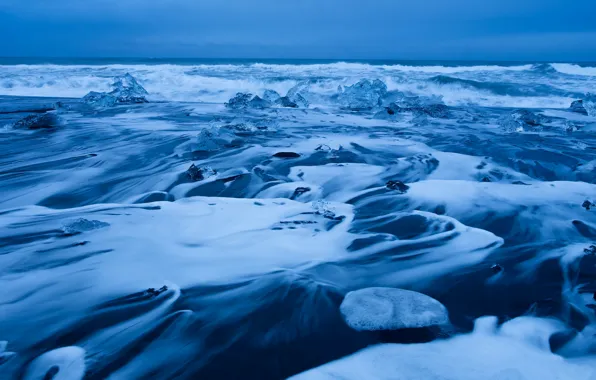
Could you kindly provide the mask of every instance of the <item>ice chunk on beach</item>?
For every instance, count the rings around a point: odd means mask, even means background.
[[[93,106],[106,108],[108,107],[112,107],[116,105],[117,101],[116,97],[108,93],[103,93],[92,91],[83,97],[83,102]]]
[[[148,93],[137,81],[133,76],[128,73],[123,76],[117,77],[112,85],[113,91],[108,93],[94,92],[88,93],[83,99],[84,102],[91,105],[99,107],[111,107],[120,104],[136,104],[147,103],[146,95],[148,95]]]
[[[541,127],[541,120],[539,116],[530,111],[526,110],[517,110],[506,116],[501,119],[500,124],[506,131],[513,132],[522,132],[530,130],[535,130]]]
[[[341,105],[346,108],[356,110],[365,110],[374,108],[380,106],[382,103],[382,99],[387,93],[387,87],[384,82],[376,79],[372,82],[366,79],[364,79],[351,86],[346,86],[338,96],[338,100]]]
[[[307,80],[299,83],[290,89],[287,94],[285,98],[288,99],[284,102],[287,104],[294,104],[298,107],[303,108],[309,108],[310,103],[305,96],[306,93],[308,93],[310,84]],[[282,105],[285,107],[293,107],[290,105]]]
[[[137,81],[133,76],[127,73],[123,76],[117,77],[112,85],[114,89],[110,94],[114,96],[119,104],[130,104],[147,103],[146,95],[148,95],[148,93]]]
[[[263,95],[263,99],[271,103],[276,103],[281,97],[279,93],[273,90],[268,89],[264,91]]]
[[[14,128],[19,129],[27,129],[31,130],[44,129],[51,129],[59,126],[62,124],[62,120],[56,113],[52,112],[46,112],[48,113],[30,115],[18,121],[14,124]]]
[[[85,350],[80,347],[74,346],[55,349],[43,354],[30,363],[24,376],[24,380],[38,380],[42,379],[63,380],[76,380],[83,379],[86,370],[85,359]]]
[[[234,110],[247,108],[249,103],[253,97],[253,95],[249,93],[238,93],[226,103],[225,106],[231,109],[236,109]]]
[[[442,102],[442,98],[437,96],[425,97],[402,95],[394,95],[394,101],[385,108],[386,109],[375,116],[381,118],[385,116],[391,116],[402,113],[409,112],[413,113],[417,117],[424,117],[428,116],[434,118],[450,118],[450,113],[449,108]]]
[[[395,330],[409,328],[419,328],[431,326],[449,324],[448,310],[438,301],[421,293],[407,290],[391,288],[367,288],[348,293],[340,307],[341,314],[348,325],[357,331],[376,330]]]
[[[571,103],[569,110],[572,112],[581,114],[585,115],[589,115],[585,107],[584,106],[584,102],[581,98],[580,100],[576,100]]]
[[[131,74],[128,73],[124,75],[116,78],[113,84],[114,92],[123,93],[121,94],[127,93],[140,96],[149,95],[145,88],[143,88]]]
[[[250,93],[238,93],[225,104],[226,107],[234,110],[238,110],[250,108],[257,109],[262,109],[271,107],[274,104],[270,101],[262,98],[258,96],[254,96]]]
[[[583,105],[588,115],[591,116],[596,117],[596,94],[594,94],[588,93],[584,99],[583,100]]]

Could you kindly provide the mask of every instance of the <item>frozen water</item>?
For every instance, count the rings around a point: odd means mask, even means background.
[[[275,103],[281,98],[280,94],[276,91],[268,89],[266,90],[265,90],[263,95],[263,99],[271,103]]]
[[[111,107],[120,104],[133,104],[148,103],[146,97],[148,93],[137,81],[133,76],[127,73],[125,75],[115,78],[114,82],[112,85],[113,90],[109,93],[92,91],[83,97],[83,102],[98,107]]]
[[[0,379],[65,377],[97,379],[280,379],[300,375],[365,379],[593,379],[595,345],[596,185],[596,118],[588,112],[596,78],[590,65],[563,64],[428,66],[377,63],[281,64],[244,63],[152,64],[45,65],[5,65],[0,72],[0,264],[0,340]],[[35,131],[13,126],[31,115],[59,115],[60,127]],[[586,113],[569,112],[570,103],[581,99]],[[429,342],[404,345],[395,342]]]
[[[382,103],[382,99],[387,93],[387,85],[378,79],[371,81],[364,79],[351,86],[346,86],[339,95],[338,100],[343,107],[355,110],[362,110],[371,109],[380,106]]]
[[[446,308],[438,301],[423,294],[407,290],[387,288],[368,288],[348,293],[342,303],[340,308],[343,318],[349,326],[358,331],[367,330],[396,330],[410,328],[418,328],[436,325],[444,325],[450,323]]]

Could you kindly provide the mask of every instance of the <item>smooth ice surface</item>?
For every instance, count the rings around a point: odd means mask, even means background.
[[[348,293],[342,303],[340,310],[345,321],[349,326],[358,331],[375,330],[397,330],[407,328],[416,328],[448,324],[449,320],[447,309],[438,301],[421,293],[401,289],[383,288],[369,288]]]

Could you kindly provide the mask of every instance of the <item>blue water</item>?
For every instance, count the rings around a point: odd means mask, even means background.
[[[172,60],[150,59],[0,59],[0,337],[0,379],[280,379],[284,378],[411,379],[476,379],[479,372],[489,379],[589,379],[596,371],[593,338],[595,324],[596,184],[596,96],[596,64],[582,63],[490,62]],[[349,307],[343,302],[348,293],[354,302]]]

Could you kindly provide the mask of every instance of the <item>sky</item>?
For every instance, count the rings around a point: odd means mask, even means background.
[[[140,57],[322,59],[360,59],[550,61],[596,61],[596,0],[292,0],[0,0],[0,57]]]

